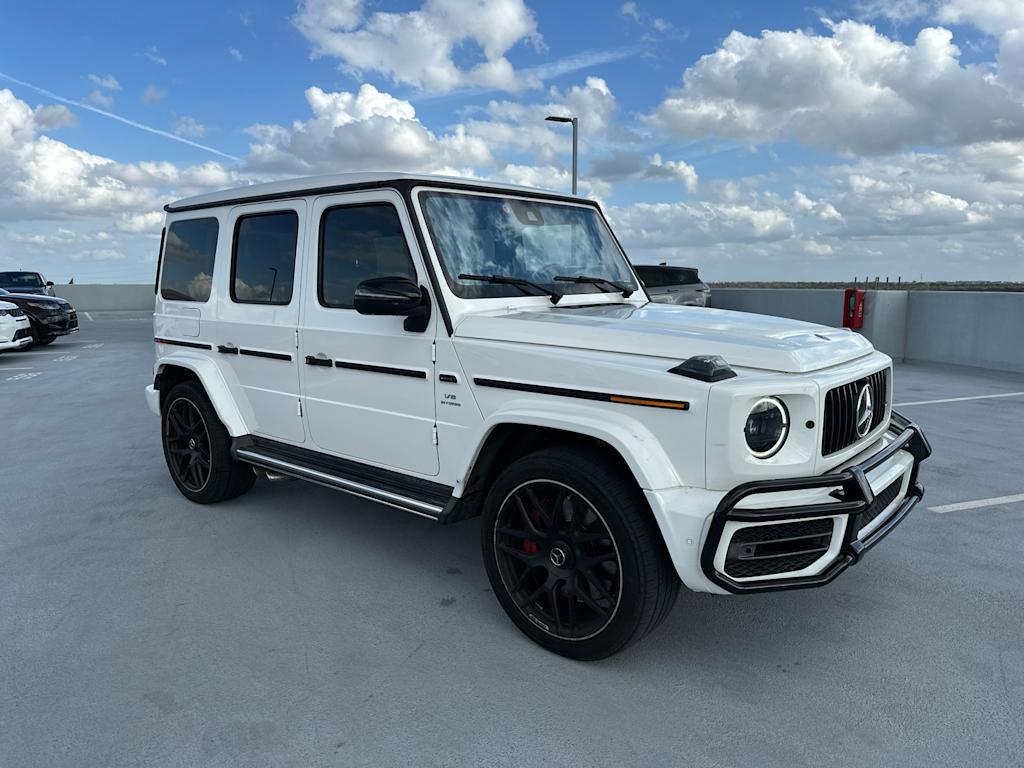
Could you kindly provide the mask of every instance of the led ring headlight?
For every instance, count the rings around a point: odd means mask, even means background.
[[[789,433],[789,414],[784,404],[777,397],[763,397],[755,403],[749,414],[744,428],[744,432],[747,448],[753,456],[759,459],[766,459],[775,455],[784,445]]]

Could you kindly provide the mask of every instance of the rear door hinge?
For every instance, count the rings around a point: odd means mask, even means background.
[[[302,402],[300,398],[298,401],[297,399],[297,415],[301,418],[303,415],[303,411]]]
[[[298,349],[300,345],[299,333],[299,329],[295,329],[295,348]]]
[[[431,362],[436,364],[436,342],[432,342],[431,347]]]
[[[435,446],[439,444],[438,437],[438,432],[437,427],[435,424],[432,429],[432,441]]]

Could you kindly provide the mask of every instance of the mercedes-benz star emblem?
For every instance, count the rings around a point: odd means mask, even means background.
[[[867,435],[871,428],[873,419],[874,411],[873,397],[870,385],[865,384],[859,393],[856,405],[855,418],[855,425],[858,436],[862,438]]]
[[[550,561],[557,567],[561,567],[565,563],[567,555],[563,549],[559,547],[555,547],[550,552]]]

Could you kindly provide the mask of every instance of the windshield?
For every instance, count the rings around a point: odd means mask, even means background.
[[[21,288],[36,288],[43,287],[43,281],[38,273],[28,272],[0,272],[0,287],[6,288],[10,290],[15,290]]]
[[[614,281],[630,289],[638,289],[636,281],[603,220],[595,208],[505,197],[435,192],[426,192],[421,197],[424,217],[448,283],[454,293],[461,298],[478,298],[522,296],[524,292],[515,286],[458,279],[460,274],[496,276],[529,281],[560,294],[595,293],[610,291],[608,285],[559,281],[554,278],[586,276]]]

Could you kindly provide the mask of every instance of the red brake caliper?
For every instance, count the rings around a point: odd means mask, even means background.
[[[527,539],[523,539],[522,547],[524,552],[532,555],[538,553],[538,546],[536,542]],[[540,515],[539,510],[531,510],[529,515],[534,525],[539,525],[540,521]]]

